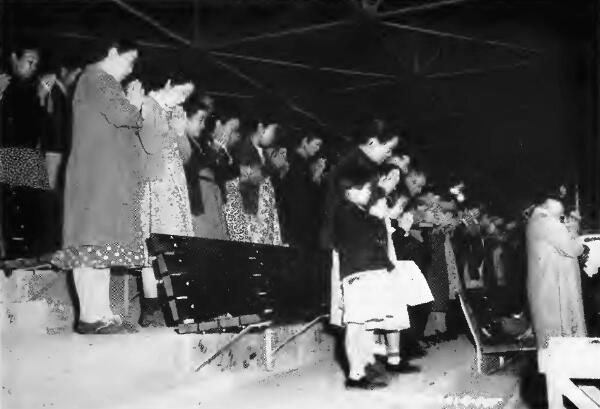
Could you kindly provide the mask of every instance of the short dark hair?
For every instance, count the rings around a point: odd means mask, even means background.
[[[359,134],[357,136],[357,141],[360,143],[365,143],[372,138],[376,138],[379,142],[384,143],[388,142],[394,138],[398,138],[399,143],[401,139],[401,132],[393,127],[388,121],[378,118],[368,120],[360,126]]]
[[[106,51],[114,47],[120,55],[121,54],[135,50],[139,50],[139,45],[134,41],[127,39],[122,38],[120,39],[113,39],[108,42],[108,47],[106,47]]]
[[[97,42],[90,53],[86,53],[90,60],[91,61],[101,61],[106,57],[107,53],[110,49],[115,48],[120,55],[129,51],[138,50],[140,47],[133,41],[126,39],[103,38]]]
[[[564,203],[563,198],[560,197],[558,192],[552,190],[550,191],[541,191],[536,194],[533,204],[537,206],[543,205],[545,203],[549,200],[554,200],[558,201],[564,205]]]
[[[410,167],[408,171],[407,176],[409,175],[413,175],[426,177],[426,173],[420,168],[414,167]]]
[[[23,57],[26,51],[35,51],[39,54],[41,54],[41,47],[39,42],[37,39],[27,36],[19,36],[16,40],[12,48],[12,52],[19,58]]]
[[[194,91],[186,101],[182,105],[186,113],[191,116],[201,110],[207,111],[212,113],[214,110],[214,100],[209,96],[198,91]]]
[[[317,139],[322,141],[324,140],[322,136],[314,132],[308,132],[302,136],[300,143],[306,139],[307,142],[309,143]]]
[[[399,168],[393,164],[385,163],[378,167],[378,177],[380,177],[388,174],[395,170],[399,170]]]

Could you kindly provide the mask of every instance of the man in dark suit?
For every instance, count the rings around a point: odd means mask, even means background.
[[[306,302],[314,306],[323,302],[323,266],[323,253],[318,244],[320,221],[319,217],[321,202],[319,183],[313,178],[313,173],[311,169],[311,161],[319,152],[323,143],[322,139],[314,134],[310,134],[302,139],[291,154],[289,159],[290,165],[290,170],[280,184],[280,220],[282,227],[283,241],[299,250],[299,272],[302,271],[306,275],[304,297]]]
[[[50,247],[54,251],[62,246],[62,203],[65,179],[66,165],[71,146],[72,132],[72,98],[74,86],[81,72],[80,68],[70,69],[62,65],[58,70],[52,82],[42,82],[40,95],[45,114],[42,141],[42,146],[45,152],[46,165],[51,189],[46,196],[45,204],[46,218],[50,220],[47,233]]]

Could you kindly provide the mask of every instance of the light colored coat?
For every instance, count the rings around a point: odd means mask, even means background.
[[[585,337],[587,333],[584,316],[581,287],[581,280],[577,257],[584,251],[581,242],[570,234],[565,225],[542,209],[538,207],[533,213],[527,225],[527,248],[528,266],[527,291],[533,327],[536,333],[538,348],[546,348],[549,337]]]

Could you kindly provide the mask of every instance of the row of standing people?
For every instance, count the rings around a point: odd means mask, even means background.
[[[72,96],[72,125],[64,176],[62,235],[62,249],[54,253],[51,262],[61,269],[72,270],[80,307],[77,329],[83,333],[109,333],[122,331],[122,321],[110,311],[108,292],[110,268],[119,267],[141,269],[144,292],[142,325],[153,325],[161,321],[156,284],[145,242],[151,233],[171,234],[277,245],[315,242],[305,238],[309,219],[294,209],[304,204],[304,214],[316,214],[318,187],[324,168],[324,160],[310,162],[320,149],[323,140],[315,136],[304,137],[292,150],[290,170],[285,148],[275,142],[281,139],[281,128],[278,124],[241,121],[236,115],[215,120],[213,100],[198,96],[191,83],[157,85],[147,93],[140,81],[131,81],[125,91],[121,83],[131,72],[139,54],[134,44],[114,43],[80,74]],[[13,79],[2,105],[11,123],[15,117],[21,127],[10,134],[19,143],[37,133],[23,127],[27,116],[36,115],[44,103],[33,98],[26,107],[15,104],[11,89],[22,83]],[[33,47],[14,59],[28,67],[27,84],[35,89],[34,74],[39,55]],[[11,174],[31,172],[32,162],[17,157],[10,167]],[[39,147],[33,141],[27,152],[36,157],[36,164],[43,167]],[[10,139],[3,138],[2,155],[8,156]],[[279,214],[287,216],[283,237],[279,221]],[[51,89],[56,87],[42,79],[41,84]],[[37,202],[28,196],[22,203]],[[59,247],[56,240],[47,250]],[[29,217],[40,218],[33,210]],[[53,219],[55,215],[46,215],[44,219]],[[40,173],[52,173],[43,168]]]

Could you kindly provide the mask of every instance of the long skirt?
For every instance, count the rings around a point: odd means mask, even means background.
[[[575,259],[559,256],[555,256],[547,269],[528,271],[527,289],[533,328],[535,332],[538,349],[546,348],[551,337],[587,337],[587,331],[583,306],[583,301],[581,283],[581,277],[578,264]]]
[[[364,325],[365,330],[375,330],[398,331],[411,327],[407,309],[407,300],[402,296],[403,292],[400,286],[403,282],[397,270],[390,272],[386,270],[375,270],[356,273],[344,278],[342,282],[342,288],[344,308],[343,315],[343,325],[356,324]]]
[[[281,246],[282,242],[275,195],[273,187],[269,178],[265,179],[259,187],[258,209],[257,214],[249,214],[244,212],[242,201],[242,197],[239,188],[239,178],[227,182],[226,187],[227,194],[226,201],[223,212],[225,217],[229,238],[233,241],[248,242],[262,244],[276,245]]]
[[[153,233],[183,236],[193,236],[193,232],[190,207],[185,179],[181,179],[184,174],[179,175],[171,173],[163,178],[145,182],[143,186],[140,209],[141,215],[141,225],[146,239]]]

